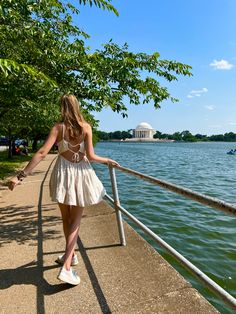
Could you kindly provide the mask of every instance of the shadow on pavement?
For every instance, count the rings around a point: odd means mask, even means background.
[[[79,237],[78,238],[77,242],[80,253],[85,265],[93,288],[102,312],[102,313],[107,314],[111,313],[111,311],[102,290],[97,277],[93,269],[92,265],[81,240]],[[117,245],[113,245],[111,246],[115,246]]]
[[[43,252],[43,240],[54,239],[61,236],[52,226],[62,221],[60,217],[51,215],[42,217],[42,211],[47,211],[51,210],[51,204],[42,204],[43,192],[44,184],[53,162],[52,161],[41,183],[38,202],[38,208],[34,210],[34,206],[18,206],[14,204],[5,208],[1,209],[2,221],[0,240],[0,246],[15,241],[19,244],[24,244],[28,242],[37,241],[37,261],[32,261],[26,264],[16,268],[11,268],[0,270],[0,290],[8,289],[10,287],[14,285],[32,285],[36,286],[37,292],[37,314],[45,314],[45,305],[44,296],[51,295],[73,288],[73,286],[64,283],[60,283],[53,285],[49,284],[44,278],[44,271],[50,270],[58,267],[58,265],[43,266],[43,255],[52,254],[56,252]],[[88,256],[85,250],[96,249],[113,246],[117,246],[117,244],[104,246],[85,248],[78,237],[78,246],[90,279],[102,313],[107,314],[111,313],[110,309]],[[43,230],[43,224],[44,226],[44,233]]]
[[[10,206],[0,209],[1,217],[0,247],[11,242],[15,241],[19,244],[24,244],[28,242],[37,241],[38,219],[38,214],[36,210],[32,210],[34,206],[18,206],[14,205]],[[52,225],[59,222],[61,219],[55,216],[44,217],[44,224],[48,226]],[[58,232],[50,230],[46,230],[44,234],[44,239],[50,239],[59,237]]]
[[[60,283],[55,285],[48,284],[48,283],[44,278],[40,277],[42,271],[38,266],[36,260],[16,268],[12,269],[8,269],[0,270],[0,290],[7,289],[14,285],[34,285],[39,287],[40,293],[44,295],[51,295],[68,289],[72,287],[72,286]],[[59,267],[56,265],[50,265],[52,266],[43,267],[43,272],[52,269]]]

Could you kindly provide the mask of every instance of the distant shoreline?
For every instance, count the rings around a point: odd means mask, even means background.
[[[236,143],[236,141],[186,141],[168,140],[154,140],[156,141],[150,140],[145,140],[147,141],[139,140],[128,140],[130,141],[124,140],[117,140],[113,139],[115,140],[100,140],[97,142],[102,142],[107,143],[111,142],[126,143]]]
[[[150,139],[146,140],[140,139],[141,140],[137,139],[139,140],[132,139],[124,140],[112,139],[110,140],[99,140],[99,142],[115,142],[132,143],[160,143],[173,142],[177,142],[174,140],[169,140],[167,139],[168,140],[160,139],[152,139],[154,140]]]

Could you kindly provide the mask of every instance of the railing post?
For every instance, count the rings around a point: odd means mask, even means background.
[[[113,166],[112,168],[112,165],[109,165],[109,170],[112,188],[114,203],[115,210],[116,212],[116,216],[119,234],[120,240],[121,245],[125,246],[126,244],[125,236],[124,231],[122,216],[121,212],[118,208],[117,205],[119,206],[120,204],[117,186],[115,170]]]

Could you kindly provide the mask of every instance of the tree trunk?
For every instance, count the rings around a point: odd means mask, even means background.
[[[8,147],[8,158],[11,159],[12,157],[12,141],[13,143],[12,139],[9,139],[9,140],[8,144],[9,142]]]
[[[13,140],[10,128],[8,131],[8,158],[11,159],[13,154],[12,155],[13,149]]]
[[[37,144],[38,140],[36,136],[33,140],[32,146],[32,150],[34,153],[37,149]]]

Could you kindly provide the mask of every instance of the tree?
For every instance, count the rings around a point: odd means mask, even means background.
[[[116,131],[112,133],[112,138],[115,139],[119,140],[122,139],[122,132],[120,131]]]
[[[236,140],[236,134],[232,132],[228,132],[230,133],[225,133],[224,136],[225,141],[230,141],[235,142]]]
[[[98,139],[101,140],[106,140],[104,141],[109,140],[109,134],[107,132],[101,131],[97,131]]]
[[[154,138],[162,138],[162,133],[160,131],[156,131],[156,132],[153,137]]]
[[[137,105],[142,102],[147,103],[152,102],[155,108],[159,108],[162,101],[166,99],[177,100],[170,95],[166,87],[161,86],[157,79],[162,77],[168,81],[177,80],[177,75],[191,75],[190,71],[191,67],[176,61],[161,60],[158,51],[150,55],[143,53],[134,53],[130,51],[127,44],[120,46],[111,41],[93,53],[85,46],[88,35],[73,23],[74,14],[79,14],[79,6],[76,7],[69,2],[62,2],[58,0],[2,0],[0,6],[0,78],[3,83],[0,87],[0,131],[7,135],[11,131],[11,136],[27,128],[27,122],[31,124],[29,128],[31,133],[35,133],[40,128],[32,121],[44,120],[43,125],[49,125],[48,119],[52,122],[58,111],[57,105],[59,96],[65,93],[71,92],[81,99],[81,103],[84,111],[92,122],[96,123],[90,111],[99,111],[108,106],[115,112],[121,113],[123,117],[127,116],[127,108],[125,102],[125,97],[131,103]],[[94,5],[111,11],[118,15],[118,13],[109,0],[78,0],[78,5],[84,4]],[[7,130],[6,125],[10,125],[13,116],[15,123],[11,123],[11,128]],[[150,73],[145,77],[143,73]]]
[[[187,130],[185,131],[184,131],[180,133],[183,141],[194,142],[198,140]]]
[[[125,140],[127,138],[132,138],[132,136],[130,132],[128,131],[122,131],[122,139]]]
[[[207,135],[197,134],[196,133],[195,138],[198,140],[203,141],[207,140]]]
[[[209,137],[209,140],[212,141],[225,141],[224,135],[222,134],[218,134],[220,135],[213,135]]]

